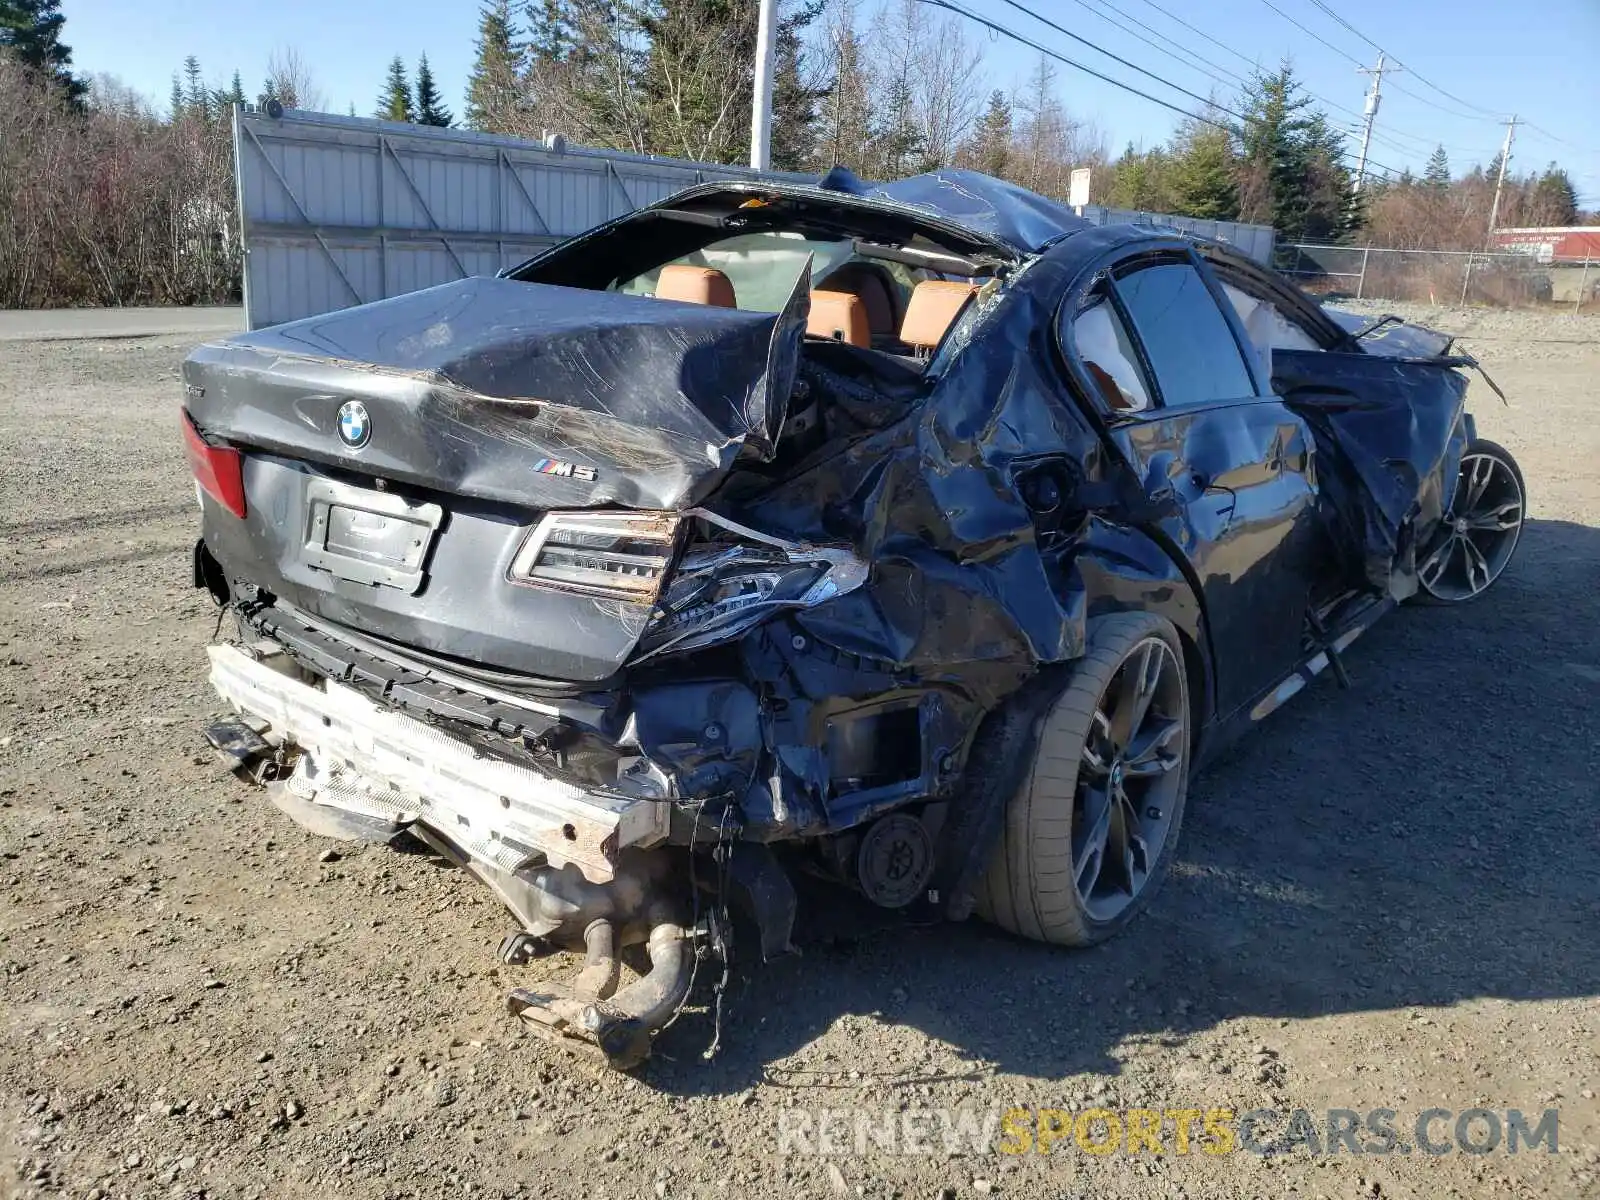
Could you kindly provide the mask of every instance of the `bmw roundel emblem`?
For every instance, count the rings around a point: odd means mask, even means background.
[[[368,413],[363,403],[359,401],[348,401],[339,408],[337,416],[337,427],[340,438],[350,448],[359,449],[369,442],[371,431],[371,425]]]

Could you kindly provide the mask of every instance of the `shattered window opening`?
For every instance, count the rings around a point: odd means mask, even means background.
[[[1151,407],[1150,394],[1138,356],[1124,322],[1111,303],[1108,295],[1102,292],[1074,318],[1072,333],[1074,346],[1096,384],[1102,401],[1113,411],[1140,411]]]

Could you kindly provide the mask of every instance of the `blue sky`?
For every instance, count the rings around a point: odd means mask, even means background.
[[[1530,0],[1523,6],[1492,0],[1183,0],[1181,0],[1020,0],[1069,30],[1194,93],[1224,92],[1214,75],[1249,72],[1249,61],[1271,67],[1288,55],[1312,93],[1349,111],[1328,110],[1335,122],[1355,124],[1366,84],[1352,60],[1370,64],[1380,46],[1415,71],[1387,75],[1372,160],[1387,167],[1418,169],[1436,142],[1445,144],[1455,169],[1490,160],[1505,132],[1496,119],[1513,112],[1532,125],[1519,128],[1512,166],[1524,172],[1556,159],[1568,168],[1587,208],[1600,206],[1600,0]],[[222,85],[237,67],[253,95],[273,48],[293,46],[309,64],[333,111],[370,115],[388,59],[399,52],[410,64],[425,51],[451,107],[460,114],[479,12],[476,3],[439,4],[434,0],[275,0],[267,4],[233,4],[205,15],[189,0],[64,0],[66,36],[80,72],[108,72],[162,103],[186,54],[197,55],[211,81]],[[1095,120],[1115,152],[1128,142],[1152,144],[1165,140],[1176,117],[1168,110],[1060,65],[1059,92],[1074,114]],[[1194,102],[1031,19],[1002,0],[961,0],[966,6],[1063,54],[1187,107]],[[1037,54],[975,26],[984,48],[987,83],[1009,89],[1025,77]],[[1173,43],[1210,61],[1211,67],[1176,58]],[[1174,15],[1216,39],[1226,50],[1174,21]]]

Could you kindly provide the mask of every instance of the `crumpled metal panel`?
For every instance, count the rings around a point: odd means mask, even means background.
[[[1400,600],[1416,592],[1416,554],[1449,505],[1470,428],[1464,412],[1468,380],[1457,368],[1463,360],[1399,358],[1371,353],[1276,351],[1273,357],[1274,387],[1315,431],[1321,467],[1322,510],[1327,527],[1370,585]],[[1390,347],[1436,345],[1442,337],[1417,327],[1390,325],[1398,332]]]
[[[709,492],[744,448],[769,457],[781,431],[809,306],[808,282],[803,272],[785,309],[767,314],[490,278],[473,278],[200,346],[184,364],[188,411],[205,432],[239,443],[472,497],[545,507],[608,505],[668,509],[692,504]],[[352,450],[337,437],[338,409],[352,399],[368,407],[373,432],[369,444]],[[594,479],[540,473],[540,464],[553,460],[593,469]]]
[[[1035,253],[1065,234],[1092,227],[1092,223],[1076,215],[1071,209],[1012,183],[971,170],[946,168],[883,184],[865,183],[843,168],[834,168],[821,180],[821,187],[863,197],[884,200],[918,209],[987,236],[1020,252]]]

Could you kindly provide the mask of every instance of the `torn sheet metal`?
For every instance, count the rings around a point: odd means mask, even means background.
[[[822,187],[860,197],[881,200],[916,209],[980,233],[1021,252],[1035,253],[1067,234],[1092,227],[1092,223],[1074,214],[1071,209],[1012,183],[970,170],[947,168],[884,184],[865,183],[843,168],[834,168],[822,179]]]
[[[809,306],[808,280],[801,278],[782,312],[760,313],[488,278],[470,278],[412,294],[245,334],[198,348],[183,365],[190,415],[207,435],[469,497],[541,506],[619,505],[667,509],[694,504],[712,489],[742,452],[770,458],[782,428]],[[364,405],[371,433],[358,447],[340,439],[340,408],[353,400]]]
[[[1467,381],[1457,368],[1460,360],[1416,358],[1403,360],[1367,353],[1276,351],[1273,356],[1273,386],[1315,431],[1319,454],[1323,517],[1338,546],[1359,567],[1365,582],[1399,600],[1416,592],[1416,556],[1449,505],[1463,451],[1472,431],[1464,413]],[[1442,337],[1413,326],[1388,325],[1398,332],[1388,345],[1410,351],[1441,343]]]

